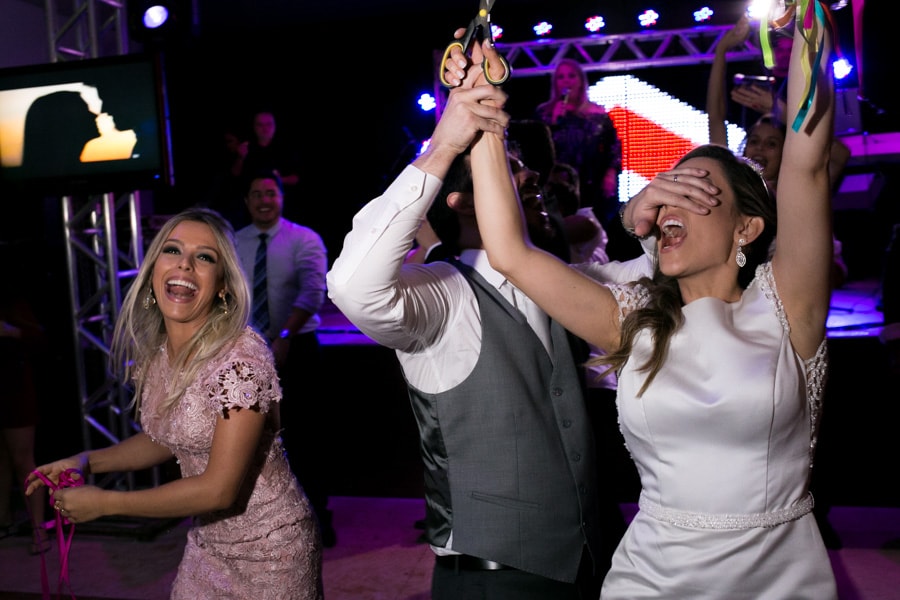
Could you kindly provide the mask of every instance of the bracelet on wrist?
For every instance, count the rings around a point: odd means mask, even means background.
[[[634,227],[628,227],[625,222],[625,217],[624,213],[628,204],[629,203],[622,203],[618,211],[620,222],[624,230],[632,237],[636,239],[642,239],[642,237],[637,235]]]

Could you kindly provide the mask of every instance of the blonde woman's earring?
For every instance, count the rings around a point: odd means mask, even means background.
[[[742,269],[746,264],[746,256],[742,249],[743,245],[747,242],[742,238],[738,240],[738,245],[735,258],[737,265]]]
[[[228,308],[227,297],[226,293],[223,289],[219,294],[220,299],[222,300],[222,304],[223,314],[227,315],[229,307]]]
[[[144,310],[149,310],[151,306],[156,304],[156,300],[154,295],[152,289],[150,289],[145,297],[143,301],[143,306]]]

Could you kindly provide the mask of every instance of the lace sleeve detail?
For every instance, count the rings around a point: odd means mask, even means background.
[[[810,466],[812,467],[816,448],[823,403],[825,386],[827,380],[828,366],[828,360],[827,339],[823,339],[815,355],[804,362],[806,372],[807,396],[810,413],[811,436],[810,451]]]
[[[621,323],[629,313],[645,306],[649,300],[649,292],[645,286],[634,282],[622,284],[611,284],[607,286],[611,291],[619,306],[619,322]]]
[[[252,408],[266,414],[272,407],[272,403],[281,401],[282,393],[271,354],[264,342],[255,332],[249,331],[238,341],[227,360],[223,362],[209,380],[207,388],[208,396],[214,405],[224,410],[235,408]]]
[[[269,411],[273,402],[279,401],[281,396],[280,389],[274,378],[274,371],[270,376],[265,376],[266,369],[260,369],[259,365],[247,360],[232,362],[219,371],[215,380],[209,387],[209,397],[221,404],[223,409],[242,408],[254,408],[265,414]]]

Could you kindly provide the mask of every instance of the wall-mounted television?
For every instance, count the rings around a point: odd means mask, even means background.
[[[173,184],[169,118],[161,56],[154,54],[130,54],[117,56],[0,69],[0,186],[5,194],[11,191],[49,195],[70,195],[155,189]]]

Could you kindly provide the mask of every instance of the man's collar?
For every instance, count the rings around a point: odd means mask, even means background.
[[[486,251],[482,249],[464,249],[460,255],[460,261],[472,267],[494,287],[499,288],[507,279],[490,265]]]
[[[264,230],[261,229],[255,225],[252,226],[256,229],[258,235],[259,234],[266,233],[270,239],[271,238],[274,237],[280,229],[282,222],[282,218],[280,217],[274,226],[268,229]]]

